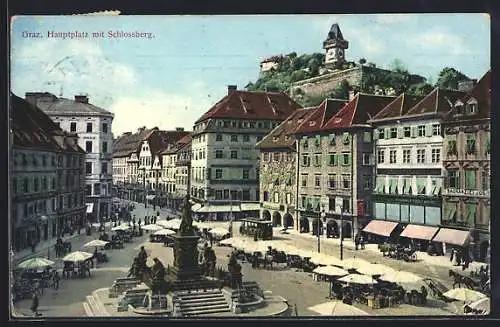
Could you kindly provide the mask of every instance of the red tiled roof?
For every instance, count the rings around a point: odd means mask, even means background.
[[[448,113],[453,107],[454,102],[462,97],[466,94],[460,91],[444,89],[436,88],[432,91],[419,102],[415,105],[407,112],[407,116],[427,114]]]
[[[390,103],[377,114],[373,117],[371,121],[383,120],[400,117],[406,115],[410,109],[424,98],[423,96],[419,96],[411,95],[403,93]]]
[[[326,123],[346,105],[348,101],[339,99],[325,99],[317,108],[314,113],[311,114],[308,119],[298,126],[295,133],[307,133],[314,132],[322,130]]]
[[[35,106],[29,103],[25,100],[11,93],[10,109],[11,127],[13,135],[13,146],[33,147],[56,151],[65,149],[60,147],[54,138],[55,135],[64,136],[65,132],[56,124],[41,110]],[[74,149],[71,145],[70,150],[77,151],[81,150],[77,145]]]
[[[182,149],[185,145],[190,143],[192,139],[192,135],[189,131],[188,133],[190,133],[186,135],[181,138],[171,146],[166,148],[160,152],[160,155],[169,154],[173,154]]]
[[[367,121],[371,119],[379,112],[395,99],[395,97],[389,96],[383,96],[359,93],[323,126],[323,130],[329,129],[348,128],[353,125],[362,124],[367,124]]]
[[[302,122],[308,120],[310,116],[316,112],[318,108],[314,107],[308,108],[303,108],[295,110],[289,117],[268,134],[259,142],[254,146],[257,148],[281,148],[292,147],[294,143],[294,137],[293,135]]]
[[[284,119],[301,106],[292,99],[286,94],[282,93],[266,92],[255,92],[234,90],[224,97],[194,123],[203,121],[210,118],[224,118],[247,119]]]

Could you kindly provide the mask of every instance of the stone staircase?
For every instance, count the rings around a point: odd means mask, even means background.
[[[190,292],[184,291],[175,293],[176,302],[180,304],[180,310],[183,317],[199,316],[227,312],[231,311],[230,307],[225,298],[221,290],[217,289],[211,289],[204,291]]]

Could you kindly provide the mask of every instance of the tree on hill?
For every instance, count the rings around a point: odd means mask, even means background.
[[[458,89],[458,82],[470,80],[470,78],[464,74],[454,68],[450,67],[444,67],[440,72],[437,80],[435,86],[438,87],[448,89]]]
[[[410,86],[407,90],[408,95],[409,94],[421,96],[424,96],[431,92],[434,87],[433,88],[432,84],[425,82],[422,83],[414,84]]]

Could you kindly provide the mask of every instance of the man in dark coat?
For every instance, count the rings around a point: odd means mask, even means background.
[[[32,296],[32,302],[30,308],[33,313],[34,316],[38,316],[39,315],[37,309],[38,311],[39,301],[39,300],[37,292],[35,291]]]

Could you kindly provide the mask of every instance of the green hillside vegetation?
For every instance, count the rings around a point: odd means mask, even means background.
[[[363,69],[363,78],[360,86],[351,85],[345,80],[332,91],[314,96],[303,94],[300,90],[294,94],[295,100],[305,107],[318,105],[326,98],[348,99],[350,91],[374,94],[396,95],[404,92],[416,95],[426,95],[435,87],[457,89],[458,82],[471,79],[454,68],[446,67],[442,69],[435,84],[423,77],[415,74],[411,74],[402,62],[396,59],[392,62],[389,69],[377,69],[376,64],[368,62],[363,58],[357,62],[346,62],[341,69],[347,69],[362,65]],[[318,53],[298,55],[294,52],[285,56],[284,60],[278,65],[277,69],[261,73],[260,77],[253,83],[249,82],[245,88],[249,91],[267,91],[288,93],[292,83],[321,75],[319,71],[323,68],[324,54]]]

